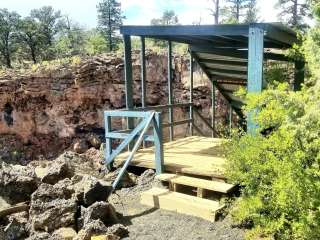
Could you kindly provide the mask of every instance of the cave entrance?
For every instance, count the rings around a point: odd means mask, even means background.
[[[4,107],[4,119],[6,123],[8,126],[12,126],[13,124],[13,120],[12,113],[14,109],[13,108],[11,104],[10,103],[6,103]]]

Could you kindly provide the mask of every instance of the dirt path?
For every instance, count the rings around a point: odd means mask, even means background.
[[[141,192],[152,187],[149,184],[142,187],[139,185],[133,188],[125,188],[118,191],[109,199],[119,213],[123,214],[122,220],[124,225],[127,225],[129,229],[129,237],[124,239],[137,240],[244,240],[244,232],[240,229],[232,227],[232,221],[229,215],[223,220],[213,223],[194,217],[185,215],[163,210],[155,209],[141,205],[139,202],[139,197]]]

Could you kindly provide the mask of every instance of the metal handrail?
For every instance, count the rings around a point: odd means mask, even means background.
[[[218,134],[214,128],[213,128],[207,120],[207,119],[204,118],[195,107],[194,110],[194,111],[199,117],[208,128],[217,135],[218,135]],[[201,129],[197,128],[195,129],[199,132],[201,132],[199,133],[203,135],[202,131],[198,131]]]
[[[127,158],[118,175],[112,184],[112,190],[116,189],[116,188],[123,176],[134,156],[134,155],[143,141],[143,137],[147,131],[152,120],[153,120],[155,114],[156,113],[152,112],[149,117],[146,121],[145,125],[141,133],[132,150]]]

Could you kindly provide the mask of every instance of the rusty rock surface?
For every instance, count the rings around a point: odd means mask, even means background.
[[[111,55],[83,58],[78,64],[63,64],[56,66],[43,67],[34,71],[30,70],[23,72],[14,72],[0,75],[0,153],[4,160],[26,162],[40,158],[53,159],[66,150],[72,148],[80,154],[91,147],[98,148],[103,140],[103,110],[125,108],[124,66],[122,57]],[[148,105],[156,105],[167,104],[167,55],[149,51],[146,57],[147,65],[147,95],[146,99]],[[182,57],[174,56],[173,67],[173,92],[175,102],[188,102],[189,96],[188,75],[188,60]],[[194,98],[195,104],[208,118],[210,111],[210,86],[203,75],[197,74],[201,78],[198,82],[205,82],[208,86],[195,83]],[[134,51],[133,56],[133,94],[134,106],[141,106],[141,89],[140,60],[138,52]],[[188,109],[178,109],[175,115],[181,117],[181,121],[186,116]],[[118,119],[114,124],[119,127],[123,124]]]
[[[2,162],[0,166],[0,195],[10,204],[14,204],[30,200],[30,195],[37,189],[38,185],[38,180],[36,176],[35,172],[33,168],[28,166],[14,165],[7,164]]]

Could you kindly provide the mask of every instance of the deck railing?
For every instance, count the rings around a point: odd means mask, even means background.
[[[130,111],[116,110],[114,111],[104,111],[105,129],[106,144],[105,155],[105,163],[107,168],[111,169],[114,161],[117,156],[128,146],[130,151],[129,155],[125,162],[123,167],[120,172],[120,173],[115,182],[115,186],[130,163],[139,147],[143,141],[150,141],[154,143],[155,149],[155,166],[157,174],[163,173],[163,149],[162,132],[161,113],[153,111]],[[134,129],[113,130],[112,125],[112,119],[113,117],[141,119],[141,120]],[[118,145],[116,149],[112,149],[112,139],[122,139],[122,142]],[[153,134],[148,134],[148,129],[149,131],[151,127],[153,130]]]
[[[105,163],[108,169],[111,170],[115,158],[128,147],[130,152],[119,174],[113,184],[114,189],[132,160],[136,152],[142,143],[143,142],[153,142],[155,149],[155,167],[157,174],[163,173],[164,167],[163,136],[162,132],[164,127],[172,127],[183,124],[188,124],[202,135],[205,135],[201,129],[194,124],[194,115],[197,115],[212,132],[216,131],[209,123],[206,118],[202,116],[196,108],[190,103],[177,103],[179,104],[152,106],[153,107],[138,108],[131,110],[122,110],[104,111],[105,131],[106,144],[105,155]],[[173,109],[178,107],[188,107],[191,114],[189,114],[190,118],[178,121],[174,121],[174,118],[168,118],[172,120],[167,123],[162,123],[162,111],[169,109],[173,112]],[[125,118],[128,120],[140,119],[137,124],[133,129],[122,129],[114,130],[112,127],[112,118]],[[112,147],[112,141],[115,139],[122,140],[114,150]],[[150,133],[151,127],[153,131]]]
[[[197,126],[194,120],[196,115],[198,117],[197,119],[201,120],[207,128],[211,131],[213,137],[214,136],[218,136],[218,134],[214,128],[209,122],[197,109],[194,105],[193,103],[176,103],[174,104],[162,105],[143,107],[138,107],[129,111],[148,111],[152,110],[162,112],[172,110],[170,111],[174,113],[174,109],[177,108],[188,108],[189,110],[189,118],[180,120],[175,120],[174,115],[173,113],[173,117],[168,116],[168,120],[166,121],[163,120],[162,127],[163,128],[169,127],[172,132],[172,139],[174,136],[174,127],[179,125],[188,124],[190,127],[190,135],[193,135],[193,129],[195,129],[200,135],[204,136],[208,135],[204,133],[199,126]]]

